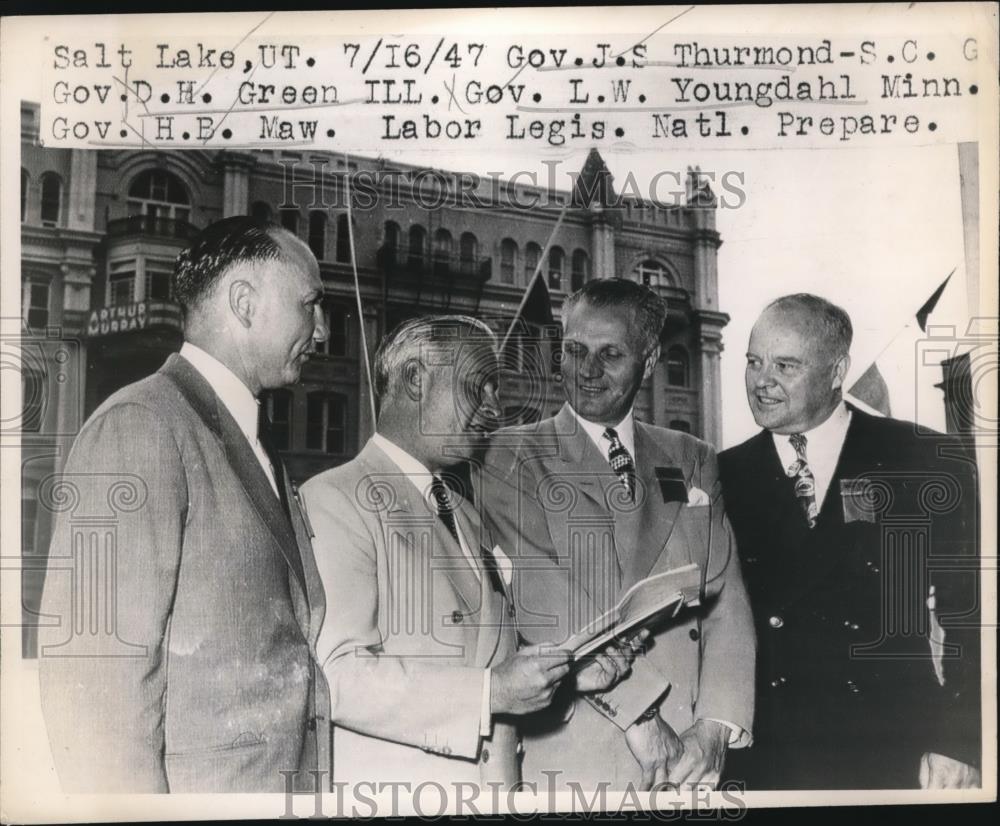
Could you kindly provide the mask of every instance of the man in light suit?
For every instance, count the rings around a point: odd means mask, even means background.
[[[315,259],[303,243],[281,228],[233,217],[207,227],[177,259],[175,293],[185,312],[185,344],[157,373],[114,394],[87,420],[50,498],[58,510],[41,612],[58,621],[41,629],[40,672],[42,705],[58,776],[66,792],[280,792],[314,783],[307,771],[328,769],[328,698],[325,683],[311,653],[326,608],[305,527],[283,466],[258,425],[259,393],[295,382],[314,344],[327,336],[320,307],[323,289]]]
[[[640,578],[693,562],[701,567],[704,583],[701,605],[654,628],[648,653],[636,659],[631,674],[610,693],[580,701],[569,680],[550,707],[526,723],[524,778],[551,787],[613,788],[717,782],[727,747],[749,742],[753,703],[754,636],[748,603],[723,502],[712,447],[690,436],[635,421],[632,406],[641,385],[655,370],[666,307],[654,291],[625,279],[591,280],[563,304],[563,381],[568,401],[554,418],[494,433],[484,467],[484,505],[504,547],[513,549],[521,632],[530,642],[546,636],[560,642],[606,611]]]
[[[849,367],[852,325],[844,310],[815,295],[799,294],[781,297],[767,307],[753,327],[747,352],[746,389],[749,406],[762,432],[720,455],[722,482],[747,579],[760,645],[755,744],[727,767],[731,776],[753,789],[969,787],[979,785],[980,724],[976,462],[957,438],[918,429],[912,423],[870,415],[844,402],[841,389]]]
[[[310,479],[301,491],[314,538],[317,562],[329,603],[339,606],[327,614],[318,642],[318,657],[329,680],[334,728],[334,781],[351,791],[360,783],[439,784],[452,796],[464,785],[512,788],[520,779],[520,746],[514,724],[518,716],[545,706],[568,669],[568,653],[536,646],[518,651],[508,558],[470,503],[470,491],[456,490],[462,479],[453,466],[472,455],[485,422],[498,414],[495,341],[487,326],[469,317],[428,316],[404,323],[381,344],[374,363],[374,388],[379,408],[376,433],[354,460]],[[606,658],[603,665],[611,675],[620,667]]]

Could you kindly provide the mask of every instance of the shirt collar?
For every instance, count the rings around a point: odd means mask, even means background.
[[[245,384],[227,367],[220,361],[197,346],[186,341],[179,352],[206,380],[232,416],[252,446],[258,437],[259,402]]]
[[[806,457],[837,456],[844,441],[851,418],[851,412],[842,400],[827,419],[808,431],[803,432],[806,438]],[[783,465],[786,468],[796,460],[796,453],[790,442],[790,434],[772,434],[772,438]]]
[[[607,457],[611,443],[603,437],[607,426],[587,420],[579,415],[570,404],[570,409],[579,424],[599,450],[603,456]],[[635,439],[634,412],[631,408],[624,419],[614,428],[622,444],[635,460]]]
[[[382,435],[376,432],[371,440],[408,479],[428,502],[433,505],[430,483],[434,474],[422,463],[398,445]]]

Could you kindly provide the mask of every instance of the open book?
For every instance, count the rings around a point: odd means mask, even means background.
[[[623,596],[616,606],[573,635],[559,647],[573,651],[577,659],[602,648],[616,638],[636,631],[643,625],[669,611],[673,617],[684,605],[698,605],[700,590],[700,568],[696,563],[691,563],[636,582]]]

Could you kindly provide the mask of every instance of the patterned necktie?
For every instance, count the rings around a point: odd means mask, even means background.
[[[796,497],[799,499],[810,528],[815,527],[818,514],[818,506],[816,500],[815,480],[806,458],[806,446],[807,440],[805,434],[791,434],[789,438],[789,442],[796,452],[796,461],[786,469],[786,474],[795,480],[794,488]]]
[[[610,443],[608,454],[609,463],[622,482],[628,492],[630,500],[634,502],[636,479],[636,469],[631,455],[622,443],[615,429],[610,427],[605,430],[603,435]]]
[[[439,475],[433,474],[430,491],[435,502],[438,515],[457,543],[461,546],[459,537],[450,494],[444,482]],[[503,585],[497,563],[491,553],[481,550],[481,559],[493,589],[499,593],[503,594]]]

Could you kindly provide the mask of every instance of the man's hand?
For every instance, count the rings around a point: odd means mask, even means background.
[[[719,782],[730,734],[729,729],[722,724],[715,721],[699,719],[680,736],[684,751],[680,759],[674,764],[669,774],[669,782],[686,787],[707,784],[714,788]]]
[[[970,765],[936,753],[924,753],[920,761],[919,780],[921,789],[958,789],[981,788],[981,774],[979,770]]]
[[[658,714],[649,720],[633,723],[625,732],[626,743],[639,764],[642,772],[639,789],[643,791],[649,790],[655,786],[660,786],[667,782],[670,768],[681,755],[684,747],[674,730]]]
[[[556,687],[569,671],[569,663],[572,656],[571,652],[549,646],[532,645],[522,648],[492,669],[491,682],[491,713],[522,714],[530,713],[548,706]]]
[[[650,632],[644,629],[624,640],[611,643],[591,660],[587,665],[576,672],[574,683],[578,692],[608,691],[626,677],[631,669],[631,665],[638,653],[642,650]]]

